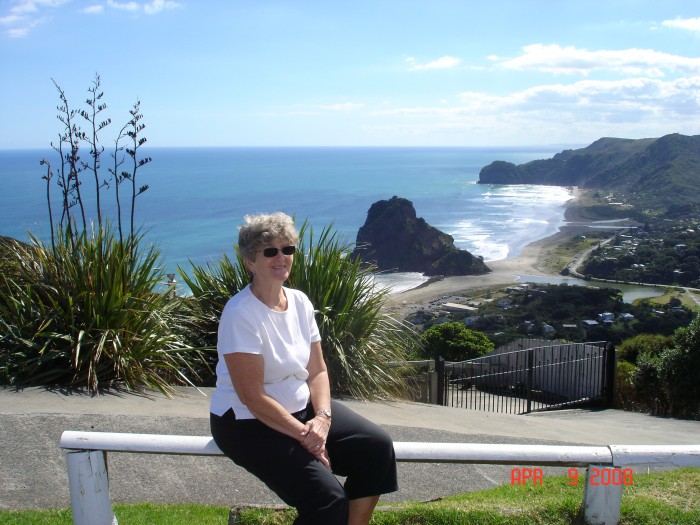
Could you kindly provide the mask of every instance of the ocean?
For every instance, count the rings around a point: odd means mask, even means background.
[[[281,210],[296,217],[299,224],[306,218],[316,231],[331,225],[341,238],[353,243],[372,203],[397,195],[413,202],[418,217],[454,237],[456,245],[490,261],[517,256],[525,245],[555,233],[563,221],[564,205],[572,196],[569,188],[545,186],[477,184],[479,169],[497,159],[517,163],[552,157],[560,148],[268,148],[150,148],[145,154],[153,159],[138,172],[137,186],[148,184],[150,188],[136,199],[136,223],[144,228],[146,241],[157,244],[167,272],[190,268],[190,261],[199,264],[216,261],[224,252],[231,254],[244,214]],[[0,150],[0,175],[4,189],[0,197],[0,235],[26,240],[29,232],[46,241],[50,236],[44,167],[39,163],[43,157],[58,166],[58,155],[50,150]],[[412,287],[425,278],[413,273],[388,277],[396,288]],[[81,189],[93,202],[95,182],[85,175]],[[110,215],[115,218],[114,191],[101,194]],[[51,188],[54,212],[61,209],[58,204],[59,188],[54,184]],[[109,154],[104,153],[102,178],[108,178]],[[127,215],[130,207],[122,201],[122,212]],[[127,192],[122,186],[122,200]]]

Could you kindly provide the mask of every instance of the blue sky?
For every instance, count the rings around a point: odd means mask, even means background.
[[[248,1],[0,0],[0,58],[2,63],[0,149],[46,147],[61,129],[56,117],[58,98],[52,79],[58,82],[74,106],[80,106],[98,72],[113,123],[103,136],[112,141],[133,103],[140,99],[149,144],[156,146],[499,146],[587,144],[603,136],[634,138],[700,133],[700,2],[683,0],[458,0]]]

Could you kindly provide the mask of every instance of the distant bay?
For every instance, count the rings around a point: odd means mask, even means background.
[[[370,206],[376,201],[397,195],[413,202],[418,216],[433,226],[453,236],[456,245],[490,261],[516,256],[526,244],[555,233],[562,223],[565,204],[571,197],[570,189],[549,186],[505,185],[480,185],[476,183],[480,169],[496,159],[519,163],[550,157],[562,149],[532,148],[152,148],[146,153],[154,160],[141,170],[137,185],[148,184],[151,188],[137,199],[136,221],[144,226],[147,240],[158,245],[168,272],[174,272],[178,266],[189,269],[188,260],[199,264],[218,259],[225,252],[231,253],[237,236],[237,228],[245,214],[282,210],[296,216],[299,223],[307,218],[316,231],[331,224],[342,238],[353,242]],[[28,231],[43,239],[49,236],[45,181],[41,178],[45,171],[38,163],[44,157],[57,164],[57,154],[49,150],[0,150],[0,176],[4,187],[0,199],[0,235],[26,240]],[[94,181],[85,177],[82,188],[92,198],[94,194]],[[114,218],[113,191],[102,196],[110,205],[110,213]],[[108,177],[106,166],[110,156],[105,153],[103,177]],[[50,190],[56,198],[60,190],[54,185]]]

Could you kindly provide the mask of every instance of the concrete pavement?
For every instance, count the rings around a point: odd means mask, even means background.
[[[0,509],[57,508],[70,507],[64,451],[57,447],[63,430],[77,430],[198,435],[209,435],[209,389],[181,388],[174,399],[155,393],[147,397],[125,392],[112,392],[98,396],[34,388],[21,391],[0,388]],[[618,445],[649,444],[700,444],[700,422],[669,419],[613,410],[572,410],[526,415],[501,414],[412,403],[369,403],[346,399],[346,404],[369,419],[385,427],[396,441]],[[111,485],[110,491],[114,502],[202,503],[229,506],[236,504],[279,504],[277,498],[256,479],[224,458],[173,456],[112,453],[108,457]],[[388,501],[424,500],[482,489],[509,482],[511,467],[500,465],[402,464],[399,468],[400,491],[382,498]],[[566,473],[566,468],[550,468],[544,474],[561,475]]]

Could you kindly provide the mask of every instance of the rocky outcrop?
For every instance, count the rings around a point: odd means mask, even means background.
[[[364,261],[376,265],[379,270],[403,272],[420,272],[430,276],[476,275],[490,272],[482,257],[478,257],[465,250],[458,249],[454,244],[454,239],[449,235],[427,224],[425,220],[417,217],[413,204],[409,200],[395,196],[390,199],[376,202],[369,209],[365,223],[358,231],[355,249],[351,256],[359,257]]]

